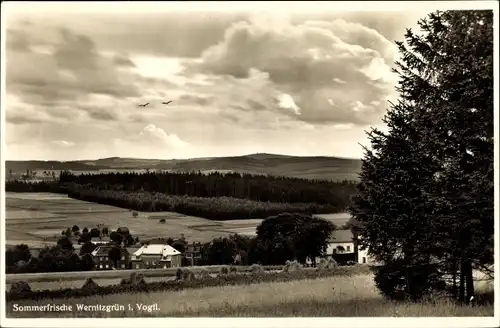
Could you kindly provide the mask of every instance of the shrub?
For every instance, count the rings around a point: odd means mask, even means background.
[[[237,268],[234,266],[230,266],[229,271],[231,273],[237,273]]]
[[[252,273],[263,273],[265,271],[263,267],[261,265],[257,264],[253,264],[249,267],[249,271]]]
[[[17,281],[19,282],[15,282],[11,285],[10,292],[13,293],[18,293],[16,294],[22,293],[31,292],[31,288],[29,284],[25,281]]]
[[[132,214],[134,218],[138,217],[138,212],[134,211],[133,210]]]
[[[191,270],[187,269],[184,269],[182,273],[182,280],[193,280],[195,279],[195,275],[194,274]]]
[[[160,219],[159,223],[160,222],[161,223],[165,223],[166,221],[164,218]]]
[[[285,264],[282,269],[283,272],[291,272],[298,271],[302,270],[303,266],[302,264],[297,261],[296,260],[292,261],[287,260]]]
[[[320,270],[326,270],[333,269],[338,267],[338,264],[333,258],[329,257],[327,258],[321,258],[318,264],[317,265],[317,269]]]
[[[183,270],[179,268],[178,270],[177,268],[176,275],[176,280],[182,280],[183,274]]]
[[[436,266],[428,264],[423,265],[407,267],[404,260],[395,260],[375,269],[375,273],[374,280],[377,287],[386,298],[394,300],[410,300],[415,301],[420,300],[426,296],[438,290],[442,289],[443,282],[439,277],[436,271]],[[411,280],[411,285],[406,284],[409,276]]]
[[[229,268],[226,266],[222,266],[220,270],[220,274],[223,275],[227,275],[229,272]]]
[[[143,275],[135,272],[130,275],[130,277],[126,279],[122,279],[120,285],[127,287],[131,287],[136,288],[146,287],[147,285]]]
[[[201,269],[199,273],[199,277],[200,279],[204,279],[211,278],[209,271],[205,269]]]
[[[91,278],[87,278],[83,286],[82,287],[83,290],[87,290],[94,291],[99,287],[97,283]]]

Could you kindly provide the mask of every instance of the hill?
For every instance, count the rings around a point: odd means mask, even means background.
[[[147,159],[114,157],[95,160],[63,161],[6,161],[6,170],[21,174],[27,170],[53,170],[92,171],[129,170],[139,170],[143,169],[158,170],[167,170],[175,172],[182,172],[199,171],[206,172],[217,171],[275,175],[311,179],[334,180],[357,180],[362,162],[358,159],[350,159],[334,157],[319,156],[303,157],[260,153],[241,156],[165,160],[157,159]]]

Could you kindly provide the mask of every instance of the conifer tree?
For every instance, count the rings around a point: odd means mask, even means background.
[[[434,13],[419,22],[423,34],[417,36],[409,29],[405,36],[406,43],[398,42],[401,61],[397,63],[399,101],[389,109],[384,121],[388,127],[387,134],[375,129],[369,133],[371,149],[367,149],[363,162],[358,195],[353,198],[351,213],[361,224],[358,232],[362,237],[362,243],[376,259],[384,263],[384,276],[394,278],[393,282],[384,287],[384,279],[378,277],[378,285],[388,295],[392,295],[400,287],[415,300],[435,287],[433,279],[444,273],[456,273],[459,267],[461,276],[459,297],[460,301],[468,301],[473,294],[472,267],[483,267],[492,261],[493,237],[493,62],[492,11],[448,11]],[[425,271],[428,279],[422,279],[422,266],[434,269]]]

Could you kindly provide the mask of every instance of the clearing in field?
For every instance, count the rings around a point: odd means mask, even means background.
[[[122,294],[59,300],[44,300],[36,302],[30,300],[16,301],[18,305],[68,304],[74,307],[78,304],[94,305],[131,304],[141,303],[158,305],[158,311],[149,312],[145,311],[91,312],[63,312],[41,313],[18,312],[13,314],[13,303],[7,303],[7,317],[15,316],[72,317],[76,316],[89,317],[132,317],[145,316],[168,317],[275,317],[298,316],[350,317],[373,316],[401,317],[416,316],[493,316],[493,305],[470,307],[460,306],[444,300],[433,303],[414,304],[389,302],[382,298],[375,287],[371,275],[359,275],[351,277],[337,277],[276,283],[266,283],[237,286],[214,287],[197,289],[187,289],[180,291]]]

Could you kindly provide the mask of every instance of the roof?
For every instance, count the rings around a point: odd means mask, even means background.
[[[331,234],[329,238],[329,242],[332,243],[338,243],[353,242],[354,238],[353,234],[352,234],[351,230],[334,230]]]
[[[136,256],[147,255],[157,255],[166,256],[179,255],[182,253],[177,250],[171,246],[166,244],[162,245],[158,244],[155,244],[151,245],[145,245],[143,246],[133,254]]]
[[[110,246],[107,245],[103,246],[99,246],[90,254],[95,257],[98,256],[108,256],[110,250],[117,246]],[[123,249],[121,249],[122,251],[123,253]]]
[[[125,249],[127,250],[129,254],[133,254],[141,248],[139,247],[126,247]]]

